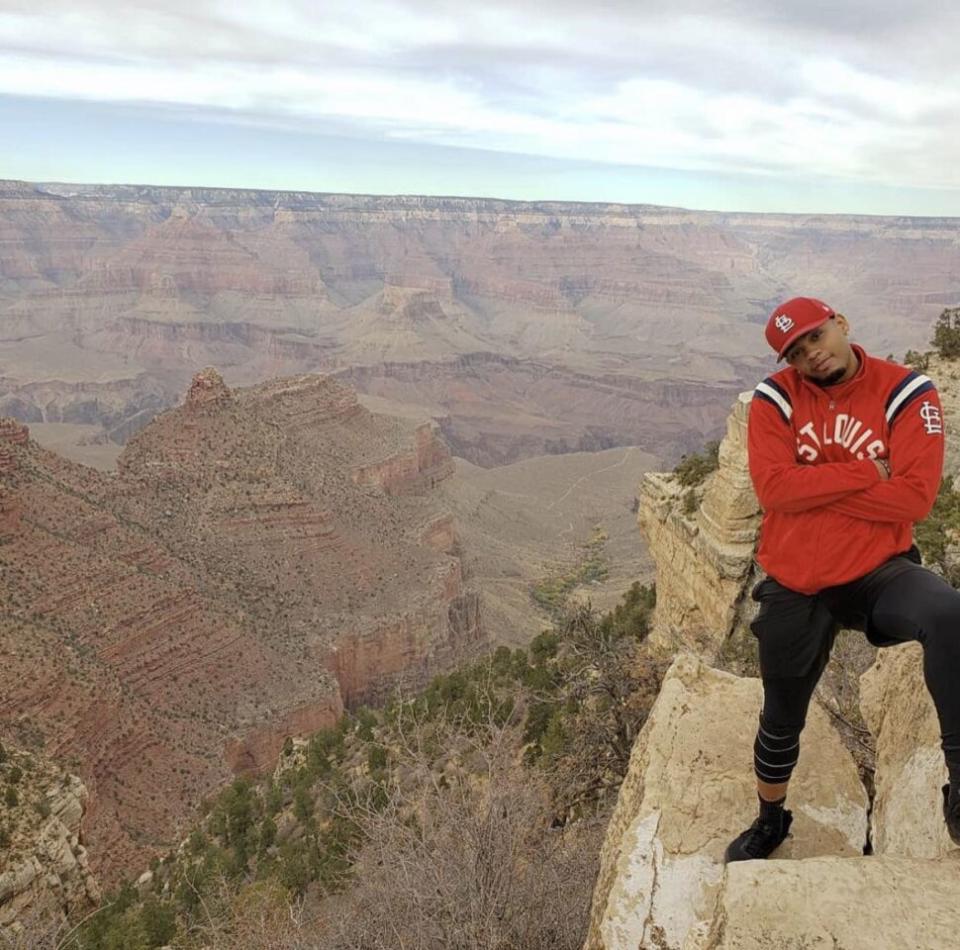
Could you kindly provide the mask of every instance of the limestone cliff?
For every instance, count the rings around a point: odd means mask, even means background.
[[[941,787],[947,778],[940,742],[940,727],[935,708],[924,683],[921,648],[918,643],[880,650],[874,664],[861,678],[861,703],[864,717],[877,743],[877,766],[872,817],[872,843],[875,854],[892,854],[915,858],[937,858],[948,855],[960,860],[960,853],[949,837],[941,813]]]
[[[681,654],[667,673],[658,698],[636,743],[604,844],[586,950],[702,947],[726,876],[722,860],[724,846],[755,816],[755,786],[749,763],[762,689],[759,681],[712,670],[691,654]],[[791,793],[795,812],[795,835],[779,852],[784,859],[831,855],[861,855],[866,839],[866,796],[853,762],[821,709],[813,707],[807,728],[811,762],[798,775]]]
[[[101,898],[99,884],[90,872],[82,827],[88,800],[88,790],[77,777],[66,773],[43,758],[0,744],[0,784],[5,796],[0,801],[0,940],[7,936],[15,945],[18,935],[37,937],[42,932],[54,932],[69,918],[75,919],[96,906]]]
[[[753,558],[761,512],[750,480],[747,461],[746,426],[752,392],[740,395],[728,419],[726,433],[720,444],[718,469],[708,477],[703,487],[694,491],[695,508],[691,512],[686,505],[687,491],[674,474],[649,472],[640,484],[638,522],[657,567],[657,603],[651,630],[651,640],[669,652],[680,645],[695,646],[700,654],[714,658],[730,639],[744,636],[744,610],[749,614],[750,604],[744,602],[754,569]]]
[[[756,815],[755,794],[749,762],[761,683],[708,669],[697,657],[681,655],[669,670],[656,703],[636,743],[604,845],[585,950],[757,950],[831,946],[852,950],[936,950],[955,945],[960,921],[960,850],[946,838],[937,795],[944,767],[931,768],[925,729],[918,748],[912,727],[929,716],[914,701],[922,685],[918,669],[899,666],[882,672],[875,696],[883,707],[877,784],[887,795],[898,782],[907,780],[903,795],[874,817],[874,838],[882,845],[875,856],[863,856],[868,824],[867,797],[852,760],[819,704],[811,707],[799,766],[789,792],[794,821],[790,837],[768,861],[722,865],[723,846]]]

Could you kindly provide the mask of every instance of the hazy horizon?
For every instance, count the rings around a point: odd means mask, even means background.
[[[688,0],[667,9],[616,0],[588,10],[566,0],[544,5],[498,2],[465,11],[444,0],[335,0],[318,12],[299,0],[226,6],[214,0],[133,2],[120,18],[107,0],[8,0],[0,14],[0,120],[8,146],[0,162],[0,176],[33,181],[181,186],[653,204],[702,210],[960,216],[960,79],[952,65],[960,10],[925,1],[906,10],[896,3],[846,4],[791,9],[767,0],[738,0],[721,8]]]

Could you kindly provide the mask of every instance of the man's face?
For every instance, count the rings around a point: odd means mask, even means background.
[[[857,361],[847,338],[849,327],[843,315],[834,315],[819,327],[807,332],[792,344],[785,354],[784,359],[804,376],[821,385],[830,385],[849,378],[856,372]]]

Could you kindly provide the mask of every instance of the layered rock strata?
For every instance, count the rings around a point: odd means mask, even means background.
[[[746,622],[753,607],[746,598],[755,570],[753,559],[761,513],[750,479],[747,457],[747,422],[752,392],[740,395],[727,421],[726,433],[719,446],[719,467],[699,489],[685,488],[673,473],[647,473],[639,487],[638,523],[657,566],[657,603],[651,626],[651,641],[668,651],[684,645],[707,657],[716,657],[728,640],[746,636]],[[690,492],[695,503],[692,507],[686,502]]]
[[[15,947],[19,938],[37,937],[39,932],[56,932],[69,919],[75,919],[97,906],[101,898],[100,888],[90,869],[82,831],[82,823],[88,800],[88,790],[77,777],[66,773],[44,759],[7,747],[0,768],[0,779],[5,787],[14,789],[17,802],[14,806],[7,800],[0,811],[0,830],[6,838],[0,850],[0,938],[7,937]]]
[[[230,385],[248,385],[274,376],[368,366],[371,387],[391,389],[398,401],[421,406],[445,425],[445,436],[456,453],[484,466],[544,453],[640,444],[666,458],[694,449],[722,425],[722,404],[761,374],[767,357],[759,327],[778,299],[811,288],[850,316],[863,341],[877,353],[904,352],[960,294],[955,262],[958,229],[956,219],[721,214],[651,206],[404,196],[386,197],[207,189],[0,183],[0,411],[28,422],[85,422],[122,443],[161,407],[174,404],[197,364],[224,367]],[[463,371],[460,360],[493,356],[476,376]]]
[[[432,427],[372,414],[359,405],[355,391],[329,378],[304,376],[231,391],[210,368],[197,376],[184,407],[160,415],[127,446],[113,477],[79,466],[38,447],[21,425],[3,424],[0,512],[0,595],[5,607],[0,623],[0,718],[9,737],[59,757],[76,758],[92,797],[84,822],[94,864],[109,884],[169,844],[198,799],[237,772],[270,768],[286,738],[333,724],[347,705],[382,697],[398,681],[416,685],[472,653],[484,641],[478,593],[465,583],[455,547],[456,529],[431,487],[450,470],[450,458]]]
[[[752,821],[756,813],[755,782],[749,764],[762,690],[758,680],[740,678],[710,668],[692,654],[681,654],[668,670],[658,698],[634,746],[630,765],[608,828],[593,905],[588,950],[648,947],[676,948],[699,946],[709,931],[724,876],[723,851],[730,840]],[[790,789],[795,820],[792,835],[777,854],[783,858],[862,854],[867,835],[867,797],[852,761],[823,711],[813,706],[806,728],[804,760]]]

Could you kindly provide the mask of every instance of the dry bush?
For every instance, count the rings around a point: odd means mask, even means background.
[[[446,724],[405,723],[398,755],[423,780],[406,791],[395,782],[349,807],[349,814],[362,831],[362,843],[355,854],[356,884],[348,893],[326,903],[322,945],[330,950],[558,950],[580,948],[585,936],[599,845],[595,829],[550,830],[549,789],[539,776],[519,764],[521,737],[516,721],[503,726],[491,722],[465,731]],[[438,746],[460,751],[439,770],[431,751]]]
[[[323,945],[316,940],[315,928],[304,910],[303,901],[292,899],[284,889],[275,883],[256,883],[237,892],[236,886],[221,877],[214,885],[208,886],[201,902],[203,922],[197,925],[186,940],[173,943],[175,947],[201,947],[205,950],[320,950]]]
[[[61,942],[69,929],[69,925],[65,922],[62,914],[45,907],[41,907],[18,917],[19,932],[14,933],[12,928],[6,931],[0,928],[0,950],[53,950],[61,946]]]
[[[624,635],[613,626],[604,623],[590,607],[582,607],[571,612],[567,618],[565,636],[565,657],[567,685],[562,697],[564,704],[575,702],[578,712],[568,718],[565,728],[568,734],[567,748],[552,758],[548,769],[556,806],[565,816],[605,809],[612,804],[629,766],[634,743],[658,695],[667,663],[653,654],[644,641]]]

